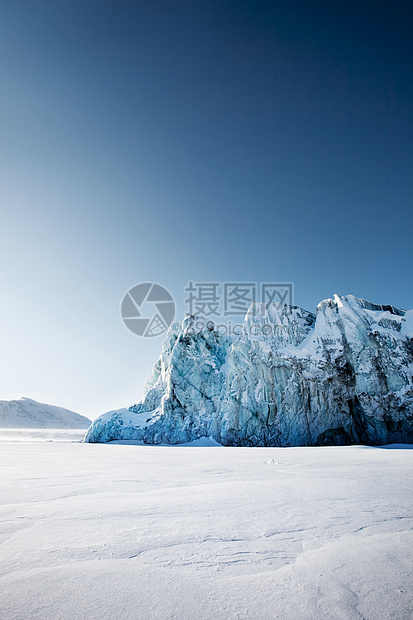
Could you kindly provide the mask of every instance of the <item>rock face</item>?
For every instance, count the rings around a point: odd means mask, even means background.
[[[105,414],[94,421],[86,436],[87,442],[105,442],[118,439],[134,439],[153,444],[186,442],[208,435],[224,445],[263,446],[341,445],[357,443],[375,445],[398,442],[413,443],[413,311],[406,312],[392,306],[374,304],[351,296],[335,297],[319,303],[316,315],[299,308],[278,304],[252,304],[239,335],[231,337],[219,333],[198,317],[187,317],[182,324],[173,323],[164,342],[161,355],[146,386],[144,399],[127,410]]]

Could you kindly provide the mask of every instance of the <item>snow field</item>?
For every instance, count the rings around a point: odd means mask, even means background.
[[[413,547],[412,520],[412,450],[357,447],[277,448],[170,447],[104,444],[17,442],[2,441],[0,451],[0,616],[2,620],[137,619],[216,620],[273,619],[291,620],[350,619],[381,620],[385,618],[404,620],[412,617]]]

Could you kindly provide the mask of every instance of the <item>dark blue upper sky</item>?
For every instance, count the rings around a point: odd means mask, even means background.
[[[350,293],[380,302],[413,308],[412,271],[412,178],[413,12],[408,2],[361,2],[353,3],[279,1],[160,1],[156,3],[91,0],[3,1],[0,22],[1,85],[2,265],[0,280],[4,297],[2,325],[3,341],[16,360],[2,359],[3,387],[7,394],[46,395],[58,405],[106,407],[139,397],[141,384],[160,348],[160,342],[143,343],[128,333],[119,321],[119,303],[124,292],[139,281],[155,280],[167,285],[180,302],[187,280],[293,281],[296,304],[312,309],[325,296]]]

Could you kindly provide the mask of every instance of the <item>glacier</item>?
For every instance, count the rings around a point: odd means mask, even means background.
[[[149,444],[180,444],[208,436],[226,446],[299,446],[365,444],[413,443],[413,310],[408,311],[389,305],[375,304],[353,296],[335,296],[320,303],[315,314],[298,307],[284,304],[252,304],[238,334],[227,335],[204,317],[188,316],[181,323],[175,322],[170,327],[163,345],[161,354],[145,387],[143,400],[126,409],[106,413],[95,420],[87,432],[84,441],[92,443],[120,440],[137,440]]]

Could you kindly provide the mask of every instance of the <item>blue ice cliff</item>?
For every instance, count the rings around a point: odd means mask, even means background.
[[[238,337],[219,334],[208,322],[197,317],[187,317],[181,324],[175,323],[170,327],[159,358],[147,383],[143,400],[128,409],[107,413],[95,420],[86,435],[86,442],[107,442],[113,440],[140,440],[150,444],[178,444],[209,435],[223,445],[244,446],[284,446],[361,444],[378,445],[397,442],[413,443],[413,310],[407,312],[392,306],[375,304],[350,296],[335,296],[319,303],[316,315],[300,308],[279,304],[253,304],[248,312]]]

